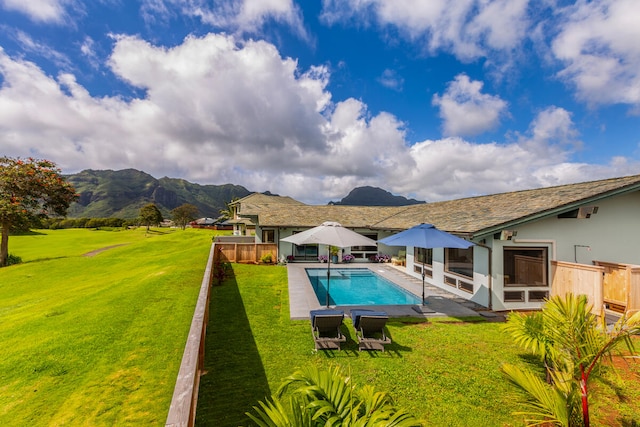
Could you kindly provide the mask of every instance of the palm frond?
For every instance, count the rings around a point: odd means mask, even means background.
[[[528,409],[515,414],[525,416],[527,425],[532,426],[544,425],[550,423],[557,426],[566,427],[571,427],[571,415],[574,411],[571,406],[575,403],[576,390],[572,381],[566,381],[561,374],[555,373],[554,385],[547,384],[534,373],[528,370],[522,369],[506,363],[502,368],[508,379],[522,391],[525,399],[523,403]]]
[[[254,406],[253,408],[257,415],[255,416],[247,411],[246,415],[260,427],[293,427],[299,425],[293,423],[284,407],[278,399],[272,397],[271,399],[266,401],[267,402],[260,401],[259,406]]]

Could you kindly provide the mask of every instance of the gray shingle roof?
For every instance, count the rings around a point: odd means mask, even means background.
[[[492,228],[511,225],[533,219],[539,216],[555,214],[573,209],[578,205],[592,202],[617,192],[633,190],[640,188],[640,175],[634,176],[520,191],[411,206],[402,212],[376,224],[376,228],[397,229],[405,229],[423,222],[432,223],[438,228],[451,232],[474,234],[491,231]]]
[[[303,203],[291,198],[287,196],[275,196],[258,193],[254,193],[252,194],[229,204],[232,205],[240,204],[241,208],[239,212],[240,215],[254,216],[269,210],[271,205],[275,206],[290,205],[304,205]]]
[[[296,227],[313,227],[325,221],[336,221],[347,227],[392,230],[403,230],[421,223],[432,223],[439,229],[454,233],[479,236],[503,227],[511,226],[548,215],[553,215],[574,209],[580,205],[594,203],[603,198],[616,194],[640,189],[640,175],[505,193],[446,201],[399,207],[366,207],[330,205],[324,206],[311,206],[300,203],[253,205],[261,226]],[[247,213],[243,204],[243,214]]]
[[[357,227],[372,228],[373,224],[385,220],[390,216],[395,215],[402,211],[406,207],[395,207],[349,206],[335,205],[313,206],[308,205],[294,206],[282,206],[270,205],[268,210],[263,211],[259,215],[259,221],[262,226],[293,227],[314,227],[321,224],[326,221],[334,221],[339,223],[343,226],[352,228]]]

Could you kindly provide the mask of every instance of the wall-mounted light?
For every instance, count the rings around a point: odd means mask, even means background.
[[[577,218],[582,218],[580,219],[589,218],[598,212],[598,206],[586,206],[584,207],[580,207],[578,210]]]
[[[511,240],[514,238],[513,237],[517,236],[517,231],[513,230],[502,230],[499,236],[499,240],[503,240],[503,241],[507,240]]]

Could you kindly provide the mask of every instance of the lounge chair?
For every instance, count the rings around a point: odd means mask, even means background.
[[[392,255],[391,261],[393,265],[400,265],[404,266],[406,262],[406,251],[404,250],[400,250],[397,255],[393,256]]]
[[[340,328],[344,318],[344,311],[332,310],[320,309],[322,310],[314,310],[310,311],[311,328],[315,344],[315,349],[340,349],[340,344],[346,341],[346,337],[342,332]]]
[[[385,327],[388,317],[387,312],[367,310],[352,310],[351,313],[352,320],[360,350],[380,350],[384,352],[384,346],[391,343],[391,339],[385,335]]]

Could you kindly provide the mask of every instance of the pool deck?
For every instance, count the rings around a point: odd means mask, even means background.
[[[365,308],[386,311],[390,317],[464,317],[477,316],[487,313],[486,309],[472,302],[427,283],[425,287],[425,305],[422,309],[419,305],[387,305],[365,306],[334,306],[349,315],[351,310]],[[318,301],[305,270],[307,268],[326,268],[327,264],[316,263],[287,263],[289,296],[290,302],[290,319],[295,320],[308,319],[310,310],[327,308]],[[335,268],[368,268],[377,273],[420,298],[422,291],[422,280],[410,275],[403,271],[404,267],[399,267],[386,263],[339,263]]]

